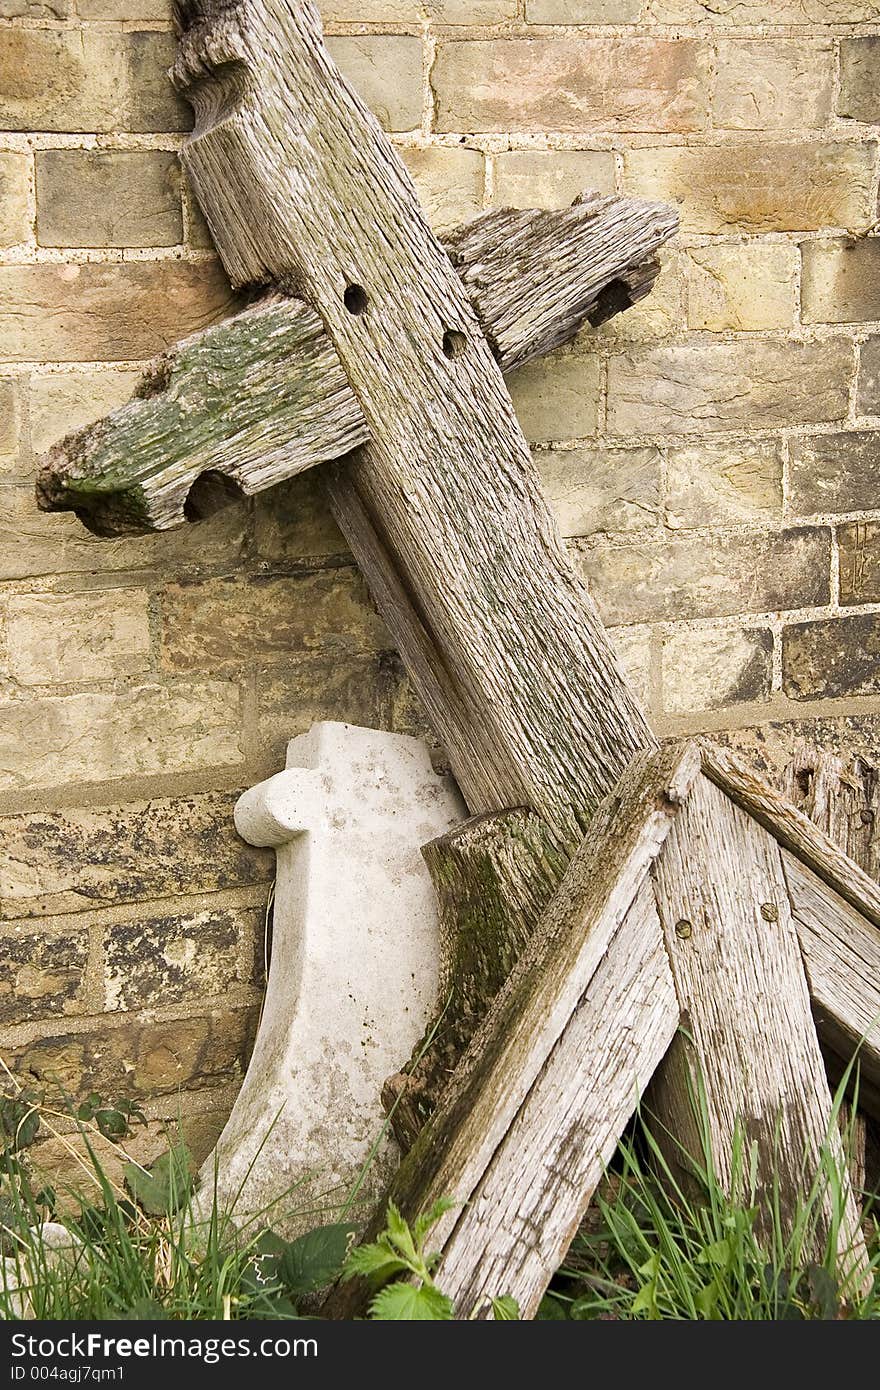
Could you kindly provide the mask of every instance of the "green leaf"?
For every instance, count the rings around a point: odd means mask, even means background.
[[[719,1281],[717,1276],[695,1293],[695,1305],[705,1320],[718,1320],[720,1316],[718,1309],[718,1303],[720,1291]]]
[[[545,1294],[539,1305],[536,1316],[537,1320],[568,1320],[568,1315],[565,1305],[559,1300],[550,1294]]]
[[[357,1227],[341,1223],[319,1227],[291,1241],[281,1256],[278,1269],[281,1280],[288,1292],[297,1295],[310,1293],[327,1286],[339,1276],[357,1232]]]
[[[729,1264],[731,1254],[730,1239],[723,1239],[705,1246],[697,1256],[697,1263],[711,1265],[724,1268]]]
[[[31,1145],[35,1140],[40,1127],[39,1098],[31,1091],[22,1091],[15,1095],[0,1096],[0,1152],[16,1152]]]
[[[389,1202],[386,1214],[386,1228],[389,1239],[403,1257],[413,1265],[418,1263],[419,1257],[409,1225],[393,1202]]]
[[[385,1282],[396,1274],[409,1270],[409,1264],[394,1253],[387,1241],[381,1241],[360,1246],[352,1250],[347,1258],[343,1272],[343,1279],[347,1280],[358,1275],[372,1279],[376,1282]]]
[[[416,1244],[420,1249],[426,1236],[446,1212],[460,1205],[453,1198],[441,1197],[425,1212],[419,1215],[413,1224],[413,1233]]]
[[[126,1185],[134,1198],[147,1214],[157,1216],[173,1213],[185,1205],[195,1183],[190,1171],[191,1156],[185,1144],[178,1143],[157,1158],[148,1170],[132,1162],[127,1163],[123,1171]]]
[[[376,1320],[453,1320],[453,1308],[449,1298],[431,1285],[423,1284],[419,1287],[406,1283],[399,1282],[388,1285],[377,1294],[370,1305],[370,1317]]]
[[[493,1315],[494,1320],[520,1320],[520,1312],[517,1300],[510,1295],[502,1295],[491,1300]]]

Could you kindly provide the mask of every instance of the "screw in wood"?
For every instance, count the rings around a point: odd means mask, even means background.
[[[777,922],[779,918],[779,911],[777,905],[771,902],[761,904],[760,910],[762,918],[769,923]]]
[[[681,940],[686,940],[691,938],[693,933],[692,923],[686,919],[681,919],[676,924],[674,929],[677,937]]]

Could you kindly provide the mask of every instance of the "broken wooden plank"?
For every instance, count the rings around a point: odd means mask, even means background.
[[[525,947],[563,877],[567,862],[555,849],[544,822],[524,809],[473,818],[424,846],[422,851],[438,897],[441,938],[441,968],[437,1011],[413,1052],[412,1062],[405,1072],[388,1077],[382,1098],[390,1112],[396,1137],[406,1151],[433,1111],[461,1056]]]
[[[778,1202],[783,1229],[792,1228],[796,1204],[806,1198],[829,1150],[846,1173],[840,1136],[832,1119],[832,1100],[811,1013],[810,999],[779,846],[774,837],[706,778],[698,778],[666,842],[654,872],[657,905],[682,1014],[682,1028],[652,1083],[647,1106],[659,1118],[671,1164],[686,1173],[690,1157],[710,1159],[720,1184],[736,1200],[748,1199],[750,1180],[758,1185],[757,1228],[766,1237],[773,1236],[774,1200]],[[839,1228],[838,1248],[845,1270],[866,1268],[867,1258],[856,1205],[850,1191],[843,1211],[837,1211],[833,1189],[818,1198],[814,1258],[823,1259],[829,1237]],[[744,1160],[740,1173],[732,1170],[737,1142]]]
[[[783,851],[783,859],[794,919],[798,930],[820,1039],[836,1054],[845,1069],[857,1054],[860,1074],[859,1103],[880,1119],[880,933],[865,917],[790,851]]]
[[[301,300],[270,297],[228,320],[183,340],[148,366],[131,403],[56,443],[39,470],[38,495],[45,509],[75,510],[84,524],[101,535],[165,529],[202,516],[237,495],[251,495],[317,464],[343,456],[370,438],[362,411],[317,313]],[[496,210],[474,220],[446,239],[445,246],[504,373],[571,339],[586,321],[597,323],[647,294],[660,267],[653,254],[677,230],[678,218],[669,207],[640,200],[589,194],[564,211]],[[206,473],[229,481],[224,489],[198,482]]]
[[[461,1206],[446,1214],[433,1233],[437,1249],[450,1250],[465,1209],[489,1171],[495,1155],[516,1120],[606,959],[612,975],[626,964],[610,949],[661,849],[699,770],[699,753],[694,744],[637,757],[613,793],[605,799],[538,928],[472,1040],[437,1111],[421,1133],[392,1184],[389,1195],[410,1217],[441,1196],[454,1196]],[[351,1316],[364,1300],[364,1288],[348,1284],[335,1291],[330,1306],[333,1316]],[[557,1246],[566,1215],[560,1213],[549,1248],[541,1256],[545,1287],[563,1253]],[[520,1257],[505,1233],[500,1232],[498,1261],[504,1248],[514,1270]],[[533,1175],[520,1169],[518,1195],[525,1204]],[[635,1072],[625,1075],[624,1090],[634,1107],[636,1099]],[[678,1008],[673,1007],[665,1023],[671,1031],[677,1026]],[[467,1237],[472,1260],[485,1258]],[[492,1292],[516,1292],[506,1280]],[[460,1263],[457,1276],[466,1287],[466,1270]],[[528,1288],[534,1287],[535,1270],[529,1265]],[[573,1225],[583,1210],[579,1201]],[[609,976],[601,992],[612,987]]]
[[[739,805],[769,830],[772,835],[875,926],[880,928],[880,887],[826,834],[801,811],[787,801],[784,796],[757,777],[735,754],[713,746],[703,745],[702,755],[704,773]]]
[[[464,716],[470,745],[482,751],[466,794],[473,812],[525,805],[546,819],[562,845],[574,849],[592,812],[637,751],[656,744],[622,674],[600,620],[560,541],[498,367],[457,274],[421,214],[409,175],[373,117],[339,74],[322,44],[319,16],[309,4],[180,0],[177,11],[182,34],[172,76],[195,109],[195,127],[181,154],[231,279],[236,284],[267,284],[301,293],[319,313],[369,428],[370,439],[349,462],[350,477],[456,693],[454,719]],[[435,713],[439,735],[446,743],[447,719]],[[453,761],[453,769],[464,790],[467,770]]]
[[[782,788],[784,795],[876,882],[880,878],[880,770],[859,754],[847,759],[805,744],[800,744],[785,771]]]

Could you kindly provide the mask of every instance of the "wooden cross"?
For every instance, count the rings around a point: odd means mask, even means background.
[[[787,1203],[808,1190],[824,1148],[840,1153],[810,997],[828,1045],[853,1048],[880,1015],[878,888],[802,817],[737,768],[691,746],[661,751],[618,666],[598,615],[563,549],[505,388],[501,369],[565,338],[592,305],[600,318],[651,278],[637,269],[672,226],[661,211],[589,202],[563,216],[497,215],[459,238],[449,255],[428,229],[406,171],[375,121],[329,60],[313,5],[292,0],[177,0],[180,47],[172,76],[197,113],[182,157],[233,284],[299,296],[310,309],[270,302],[159,364],[140,403],[57,450],[39,481],[44,504],[72,506],[100,529],[177,519],[188,494],[196,515],[228,479],[252,486],[353,449],[327,470],[335,513],[443,743],[471,812],[485,815],[428,852],[451,930],[480,921],[489,948],[470,945],[457,1045],[466,1050],[443,1099],[403,1165],[393,1191],[409,1215],[441,1192],[463,1202],[442,1220],[440,1280],[461,1316],[484,1315],[486,1293],[512,1292],[531,1316],[642,1091],[654,1077],[654,1106],[687,1147],[694,1139],[688,1092],[699,1077],[721,1174],[739,1124],[755,1142],[759,1179],[778,1177]],[[545,296],[534,236],[559,249],[561,228],[586,230],[592,217],[606,217],[608,236],[624,214],[637,245],[622,274],[609,250],[590,293],[576,293],[577,261],[550,268]],[[836,1210],[826,1193],[819,1237],[833,1231],[858,1277],[866,1256],[851,1191]],[[880,1076],[876,1031],[863,1048],[863,1068]],[[239,419],[216,413],[231,380]],[[333,406],[314,410],[316,373]],[[488,996],[519,957],[485,1018]],[[496,975],[480,999],[479,970]]]

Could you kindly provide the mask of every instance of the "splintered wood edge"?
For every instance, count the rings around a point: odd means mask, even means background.
[[[738,757],[729,751],[701,741],[700,748],[703,773],[775,837],[777,841],[810,868],[875,927],[880,928],[880,887],[827,835],[780,793],[763,781]]]

